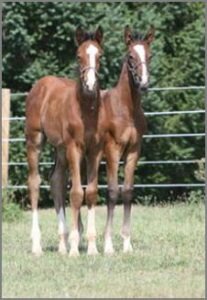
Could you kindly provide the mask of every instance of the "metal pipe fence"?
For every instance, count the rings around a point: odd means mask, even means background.
[[[197,160],[166,160],[148,161],[144,161],[140,160],[138,163],[138,165],[148,165],[165,164],[198,164],[200,160],[199,159]],[[27,166],[27,162],[26,161],[24,162],[12,162],[4,163],[3,161],[2,165],[17,166]],[[39,165],[50,166],[54,165],[54,162],[39,162]],[[101,165],[106,165],[106,163],[105,161],[101,161]],[[121,165],[125,163],[122,161],[119,162],[120,166]]]
[[[201,183],[180,183],[176,184],[134,184],[134,188],[161,188],[178,187],[205,187],[205,184]],[[8,189],[27,189],[27,186],[25,185],[10,185],[12,186],[7,186]],[[101,184],[97,186],[101,189],[106,189],[107,187],[107,185]],[[45,189],[50,189],[50,186],[48,185],[41,185],[40,188]],[[87,187],[85,186],[87,185],[82,185],[83,188]],[[123,185],[119,185],[120,188],[124,186]]]
[[[163,184],[135,184],[134,187],[137,188],[158,188],[183,187],[190,188],[199,187],[203,187],[206,185],[203,183],[169,183]],[[157,138],[178,138],[185,137],[183,138],[196,137],[204,137],[206,133],[167,133],[165,134],[150,134],[142,136],[146,139]],[[186,160],[168,160],[146,161],[139,161],[137,165],[148,165],[171,164],[198,164],[201,158],[196,159]],[[202,114],[206,111],[202,109],[197,110],[173,111],[169,111],[145,112],[145,116],[163,116],[181,114]],[[188,90],[205,90],[205,86],[190,86],[188,87],[178,87],[156,88],[150,88],[149,92],[169,91]],[[25,142],[25,138],[21,137],[17,137],[19,138],[14,138],[2,139],[2,142],[16,143],[19,142]],[[2,118],[2,121],[7,120],[11,122],[21,121],[25,121],[25,117],[19,116],[14,116],[7,118]],[[27,166],[27,161],[19,162],[11,162],[6,163],[2,162],[2,165],[15,166]],[[25,189],[28,187],[25,185],[9,185],[5,188],[12,189]],[[13,93],[10,97],[15,98],[21,96],[26,96],[28,93]],[[40,162],[39,165],[44,166],[50,166],[54,165],[54,162]],[[98,186],[101,190],[107,188],[107,185],[102,184]],[[40,188],[45,189],[49,189],[50,185],[41,185]],[[106,164],[106,162],[102,160],[101,164]],[[122,160],[119,164],[123,164]]]

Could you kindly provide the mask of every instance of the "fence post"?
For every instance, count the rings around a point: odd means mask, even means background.
[[[2,89],[2,187],[6,187],[8,182],[8,168],[9,150],[9,127],[10,107],[10,89]]]

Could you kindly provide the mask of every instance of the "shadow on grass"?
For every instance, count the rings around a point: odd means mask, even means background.
[[[49,252],[53,253],[58,252],[58,247],[56,246],[51,245],[46,247],[42,250],[45,252]]]
[[[50,245],[48,246],[47,246],[43,248],[43,252],[48,253],[58,253],[58,246]],[[80,253],[86,253],[87,251],[87,244],[85,243],[81,245],[80,244],[79,249]],[[68,245],[67,249],[68,254],[69,253],[70,247]]]

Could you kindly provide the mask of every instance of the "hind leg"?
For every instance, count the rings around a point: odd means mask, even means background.
[[[32,211],[32,228],[31,232],[32,244],[32,251],[35,255],[39,255],[42,253],[41,240],[41,234],[39,226],[38,211],[39,188],[40,182],[41,182],[39,174],[38,166],[39,160],[39,156],[41,145],[42,145],[43,137],[42,133],[37,131],[36,131],[28,133],[26,138],[27,158],[29,171],[28,178],[28,184],[29,198],[31,203]]]
[[[56,158],[55,167],[51,176],[51,193],[54,200],[56,212],[57,214],[58,224],[59,244],[58,249],[59,253],[64,254],[68,253],[67,252],[68,229],[66,224],[65,205],[65,200],[67,188],[67,178],[68,180],[67,171],[67,163],[65,155],[65,152],[61,149],[57,149],[56,152]]]

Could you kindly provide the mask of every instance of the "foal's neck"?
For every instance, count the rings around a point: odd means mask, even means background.
[[[130,102],[133,107],[133,108],[138,107],[140,107],[141,103],[141,95],[140,91],[135,85],[133,82],[133,80],[128,71],[126,62],[124,62],[120,76],[117,86],[121,91],[121,97],[122,101],[127,102],[127,101]]]

